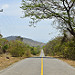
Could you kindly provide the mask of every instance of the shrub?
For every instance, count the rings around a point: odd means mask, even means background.
[[[3,38],[1,38],[0,41],[0,54],[5,53],[6,53],[6,51],[8,48],[8,40],[7,40]]]
[[[23,42],[19,41],[11,41],[13,42],[9,42],[11,43],[9,51],[10,52],[12,56],[17,57],[22,57],[24,55],[25,51],[25,47],[26,47]]]
[[[6,53],[7,48],[8,50],[8,45],[7,44],[3,46],[2,49],[3,53]]]
[[[30,57],[31,55],[31,51],[27,49],[25,53],[26,58],[27,57]]]
[[[20,47],[14,47],[10,52],[13,57],[22,57],[24,54],[24,50]]]
[[[31,55],[31,49],[29,45],[23,43],[22,41],[17,40],[15,41],[10,41],[10,46],[9,51],[13,57],[23,57],[21,56],[26,57],[30,57]]]
[[[0,44],[0,54],[4,53],[2,51],[2,46]]]
[[[47,43],[45,47],[44,46],[44,51],[45,55],[52,55],[52,56],[56,55],[64,57],[70,59],[74,59],[75,61],[75,41],[71,39],[66,41],[66,42],[61,43],[62,41],[62,37],[59,37]]]
[[[65,45],[65,46],[63,50],[63,55],[65,58],[74,59],[75,59],[75,43],[72,39],[71,41],[69,41],[63,44]],[[62,46],[63,46],[63,45],[62,44]]]
[[[40,47],[38,46],[36,47],[31,47],[31,54],[36,55],[40,53]]]

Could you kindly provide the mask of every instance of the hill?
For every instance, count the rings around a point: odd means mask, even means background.
[[[23,42],[31,46],[37,47],[35,46],[41,46],[41,47],[45,45],[45,43],[35,41],[31,39],[18,36],[10,36],[5,38],[9,41],[12,40],[16,40],[17,38],[21,38]]]

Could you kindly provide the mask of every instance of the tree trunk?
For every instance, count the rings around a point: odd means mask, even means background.
[[[74,31],[69,29],[68,27],[67,29],[73,36],[75,39],[75,32]]]

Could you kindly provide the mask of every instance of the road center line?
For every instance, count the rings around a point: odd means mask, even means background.
[[[43,57],[42,55],[41,62],[41,75],[43,75]]]

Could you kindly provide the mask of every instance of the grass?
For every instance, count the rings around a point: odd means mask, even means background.
[[[19,61],[25,58],[26,57],[13,57],[9,54],[1,54],[0,57],[0,71],[6,68],[14,63]],[[31,57],[35,57],[35,55],[31,55]],[[41,55],[40,54],[40,53],[36,55],[37,56]],[[5,58],[8,57],[9,57],[9,59]]]

